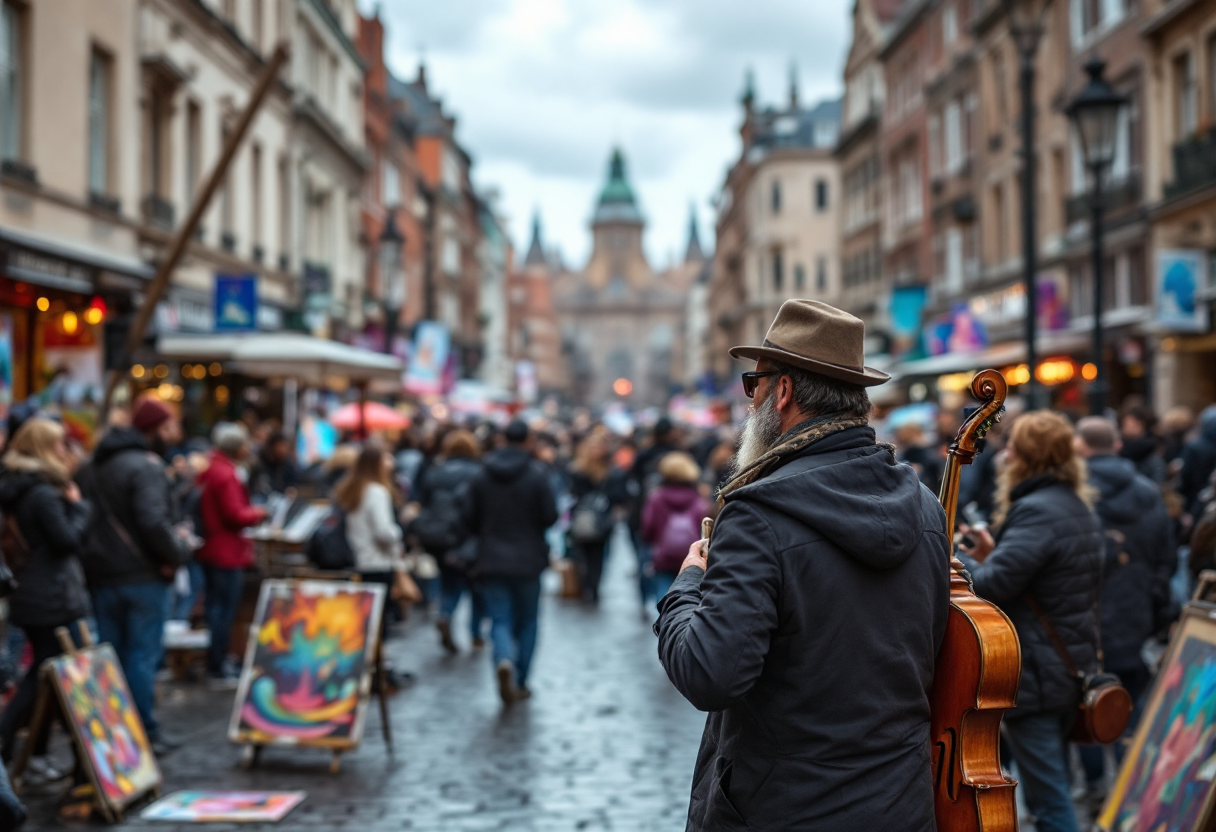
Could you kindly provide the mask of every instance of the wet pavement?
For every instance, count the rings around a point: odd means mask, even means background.
[[[531,681],[534,697],[505,711],[499,701],[487,652],[469,650],[466,601],[455,626],[462,653],[451,658],[442,652],[431,620],[414,613],[388,644],[391,665],[414,674],[416,682],[390,699],[396,753],[387,754],[377,708],[370,708],[363,745],[343,758],[339,774],[329,774],[329,754],[307,749],[267,748],[258,767],[248,772],[240,768],[240,749],[225,740],[232,695],[197,685],[172,685],[162,691],[162,723],[186,744],[161,761],[165,782],[162,795],[181,789],[307,790],[309,797],[276,828],[430,832],[618,830],[630,832],[683,830],[692,768],[704,720],[671,686],[657,660],[655,638],[640,613],[631,550],[620,540],[611,557],[599,608],[555,598],[552,581],[543,601],[540,639]],[[86,828],[57,821],[54,810],[56,790],[26,791],[32,818],[26,829]],[[142,821],[134,814],[117,829],[196,829],[201,827]],[[209,825],[204,828],[249,830],[257,825]]]

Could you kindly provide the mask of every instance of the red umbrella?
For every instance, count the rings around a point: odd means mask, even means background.
[[[331,415],[328,420],[333,427],[343,430],[364,430],[368,431],[397,430],[408,428],[410,424],[410,419],[384,404],[373,401],[363,402],[363,420],[360,419],[360,407],[358,402],[345,404]]]

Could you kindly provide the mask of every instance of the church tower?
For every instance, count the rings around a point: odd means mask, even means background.
[[[601,192],[592,218],[593,250],[585,272],[587,284],[594,289],[620,295],[629,289],[640,290],[647,288],[651,280],[652,273],[643,251],[642,240],[645,222],[627,178],[624,155],[617,147],[612,154],[609,165],[608,180]]]

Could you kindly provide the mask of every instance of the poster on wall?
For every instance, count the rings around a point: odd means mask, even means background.
[[[13,317],[9,314],[0,314],[0,419],[6,418],[13,399],[13,371],[14,367],[13,344]]]
[[[1098,819],[1098,826],[1106,832],[1187,832],[1208,828],[1213,818],[1213,786],[1216,779],[1216,606],[1194,603],[1187,607],[1155,682],[1115,784]]]
[[[443,392],[445,374],[450,352],[450,334],[443,324],[433,321],[422,321],[416,327],[414,344],[404,382],[406,390],[417,395],[438,394]]]
[[[258,297],[257,276],[253,274],[237,275],[217,274],[215,278],[214,301],[214,330],[218,332],[231,332],[256,331],[258,327]]]
[[[281,744],[316,746],[338,750],[353,748],[362,738],[385,596],[383,585],[335,581],[266,580],[262,584],[229,729],[229,739],[237,743],[258,745]]]
[[[1184,249],[1163,249],[1157,251],[1155,256],[1157,321],[1162,327],[1183,332],[1205,332],[1208,326],[1208,315],[1207,304],[1200,299],[1199,293],[1206,275],[1206,255],[1202,250]]]

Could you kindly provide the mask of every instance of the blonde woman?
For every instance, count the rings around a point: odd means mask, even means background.
[[[584,601],[598,603],[600,584],[609,541],[614,524],[613,505],[605,487],[613,466],[612,450],[604,433],[598,431],[590,434],[579,443],[570,470],[571,481],[570,494],[576,502],[571,514],[571,523],[567,533],[569,550],[575,561],[581,565],[581,588]]]
[[[1013,619],[1022,647],[1022,672],[1016,708],[1005,716],[1005,733],[1028,806],[1043,832],[1076,832],[1078,828],[1069,791],[1068,737],[1081,695],[1079,680],[1070,672],[1039,616],[1043,616],[1067,649],[1073,665],[1085,674],[1097,669],[1099,644],[1097,606],[1104,549],[1083,460],[1075,454],[1073,428],[1061,415],[1046,411],[1026,412],[1014,423],[997,482],[996,539],[986,529],[961,527],[975,545],[963,547],[961,557],[971,573],[976,593],[1000,606]]]
[[[72,479],[73,458],[66,445],[64,428],[52,421],[38,417],[27,420],[12,439],[0,462],[0,508],[5,518],[15,519],[12,549],[3,553],[19,584],[9,599],[11,623],[23,629],[34,653],[32,665],[0,719],[0,752],[6,762],[12,758],[16,733],[29,720],[37,691],[39,669],[43,662],[63,653],[54,631],[60,626],[70,626],[91,614],[88,591],[78,556],[84,546],[91,512]],[[34,753],[40,758],[46,753],[44,738]],[[34,770],[48,768],[40,764]]]

